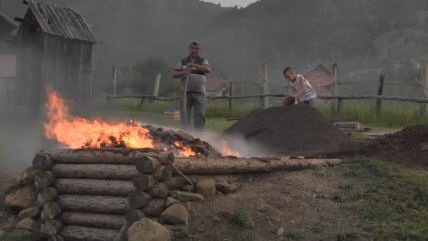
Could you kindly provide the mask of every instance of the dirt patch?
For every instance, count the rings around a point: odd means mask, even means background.
[[[241,241],[312,240],[316,241],[323,240],[338,240],[337,236],[341,233],[345,233],[360,225],[359,215],[348,209],[343,208],[334,198],[343,186],[349,185],[349,181],[343,175],[350,170],[347,166],[342,165],[333,168],[292,172],[280,172],[263,175],[241,177],[242,188],[235,194],[216,197],[205,201],[191,204],[191,212],[190,231],[192,238],[182,240],[205,241],[217,241],[222,240]]]
[[[266,110],[259,110],[252,113],[240,120],[225,131],[225,136],[237,136],[242,137],[249,142],[262,146],[268,154],[305,155],[316,153],[334,152],[339,150],[351,142],[350,138],[334,126],[315,109],[304,105],[297,105],[284,108],[278,107],[270,108]]]
[[[428,167],[428,125],[419,125],[417,126],[408,127],[397,133],[384,136],[369,142],[360,144],[360,148],[356,152],[361,155],[376,157],[384,160],[397,162],[398,163],[407,165],[426,166]]]

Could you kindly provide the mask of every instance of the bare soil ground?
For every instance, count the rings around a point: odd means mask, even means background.
[[[341,192],[343,187],[357,185],[362,189],[368,188],[369,178],[362,176],[358,178],[349,178],[347,174],[353,169],[349,164],[343,164],[339,166],[323,169],[294,172],[281,172],[265,175],[244,176],[239,178],[243,186],[236,194],[220,196],[201,202],[192,204],[190,230],[192,237],[181,239],[196,241],[247,241],[256,240],[263,241],[286,240],[341,240],[341,235],[346,235],[362,224],[358,213],[354,210],[341,204],[337,199],[337,193]],[[350,238],[345,240],[354,240]]]

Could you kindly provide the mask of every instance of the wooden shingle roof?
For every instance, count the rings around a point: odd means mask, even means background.
[[[29,11],[33,14],[39,25],[44,33],[55,35],[62,37],[66,39],[84,41],[94,43],[96,42],[96,38],[93,32],[82,15],[69,8],[47,3],[41,2],[34,0],[25,0],[29,7]]]

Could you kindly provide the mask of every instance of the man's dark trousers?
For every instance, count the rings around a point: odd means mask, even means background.
[[[185,92],[182,91],[180,98],[180,113],[181,125],[182,129],[186,130],[190,129],[191,125],[191,115],[193,109],[193,122],[195,130],[203,130],[205,123],[206,94],[199,92],[188,92],[185,96]]]

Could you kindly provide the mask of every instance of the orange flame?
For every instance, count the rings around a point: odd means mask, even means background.
[[[237,151],[236,151],[231,148],[229,143],[225,140],[224,139],[220,139],[220,146],[221,152],[223,156],[232,156],[239,157],[242,155]]]
[[[48,100],[46,107],[48,122],[44,124],[45,132],[45,136],[49,139],[54,139],[70,148],[76,148],[89,147],[93,148],[114,147],[141,148],[150,148],[165,149],[164,146],[156,144],[148,129],[141,125],[133,123],[131,124],[120,122],[111,122],[98,119],[92,120],[71,116],[67,105],[58,93],[52,90],[48,90]],[[176,141],[173,145],[177,151],[178,156],[190,157],[198,155],[191,148],[183,143]]]

